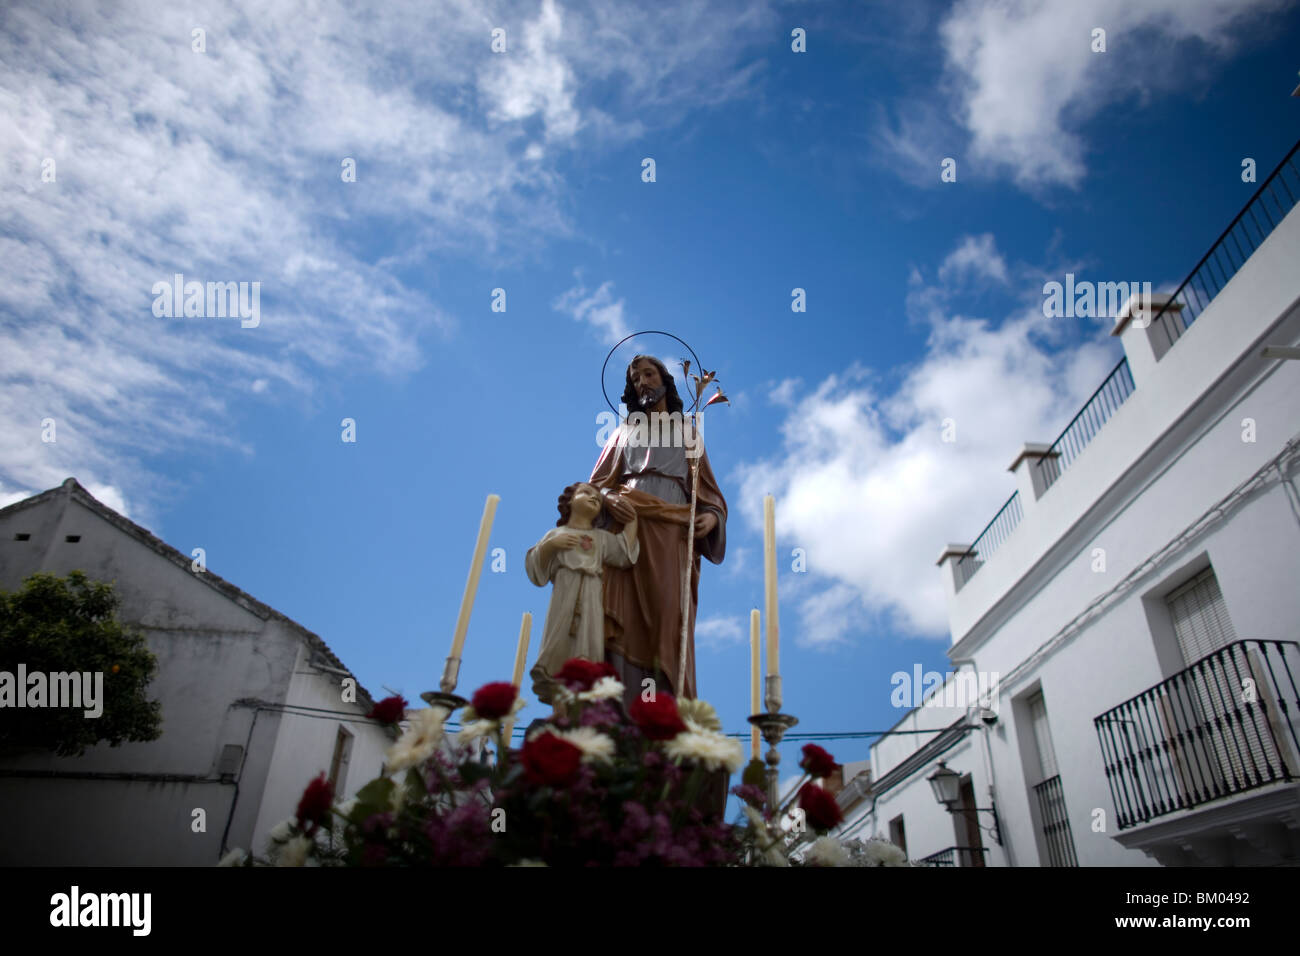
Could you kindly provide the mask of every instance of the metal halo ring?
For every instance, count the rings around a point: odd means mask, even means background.
[[[702,366],[694,350],[683,340],[674,334],[658,330],[645,330],[632,333],[622,339],[611,348],[602,366],[601,375],[601,381],[602,393],[607,404],[617,417],[617,409],[610,400],[606,389],[604,376],[607,368],[608,362],[618,348],[623,344],[636,336],[648,334],[660,334],[674,339],[687,348],[696,364],[696,368],[702,370]]]

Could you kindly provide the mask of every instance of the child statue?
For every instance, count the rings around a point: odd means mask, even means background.
[[[592,526],[605,508],[601,493],[590,483],[580,482],[567,486],[558,498],[559,521],[527,554],[525,564],[529,579],[538,587],[554,584],[538,659],[530,674],[533,680],[533,692],[543,703],[554,704],[554,676],[568,659],[577,657],[597,662],[605,661],[602,572],[605,564],[626,569],[638,560],[640,550],[635,517],[617,534]]]

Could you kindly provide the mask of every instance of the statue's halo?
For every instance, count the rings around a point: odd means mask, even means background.
[[[652,334],[666,336],[685,346],[690,353],[694,364],[694,369],[698,370],[702,368],[698,357],[692,348],[682,339],[674,334],[658,330],[644,330],[631,333],[615,344],[610,350],[602,366],[601,375],[601,387],[606,403],[617,417],[618,412],[617,407],[610,401],[606,386],[606,380],[605,375],[608,364],[617,349],[630,340],[638,336]]]

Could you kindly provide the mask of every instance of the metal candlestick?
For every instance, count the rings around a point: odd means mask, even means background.
[[[422,693],[420,697],[432,706],[443,707],[450,713],[469,703],[467,699],[453,693],[457,685],[461,658],[449,656],[446,660],[442,677],[440,683],[440,691],[431,691]]]
[[[749,722],[757,726],[769,747],[766,757],[767,792],[769,806],[774,814],[779,806],[779,772],[780,754],[777,748],[785,732],[798,723],[798,719],[792,715],[770,712],[750,716]]]

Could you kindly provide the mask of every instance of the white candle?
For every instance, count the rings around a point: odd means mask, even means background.
[[[765,594],[766,610],[767,676],[779,676],[779,626],[778,621],[777,578],[774,503],[774,497],[768,494],[764,499]]]
[[[450,657],[458,659],[461,657],[470,617],[494,518],[495,511],[500,499],[498,495],[489,494],[486,500],[473,559],[468,577],[454,634]]]
[[[529,643],[532,618],[531,612],[523,612],[515,659],[512,682],[517,687],[521,687],[524,670]]]
[[[752,609],[750,617],[751,629],[750,637],[751,653],[751,714],[760,714],[760,613],[758,609]],[[760,759],[760,734],[757,726],[752,726],[751,733],[751,750],[753,759]]]

